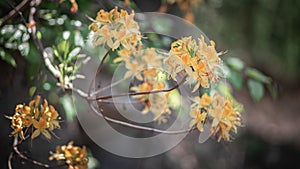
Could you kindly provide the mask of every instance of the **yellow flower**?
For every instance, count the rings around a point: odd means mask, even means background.
[[[184,71],[188,77],[187,80],[191,84],[197,81],[196,85],[194,86],[193,93],[201,86],[205,88],[209,88],[210,86],[209,82],[218,82],[218,77],[220,73],[218,72],[221,67],[221,59],[218,57],[223,53],[217,53],[215,49],[215,44],[212,40],[209,46],[206,44],[202,35],[199,39],[197,44],[195,40],[190,37],[185,37],[172,43],[168,58],[165,61],[168,67],[168,71],[169,75],[175,80],[177,73]]]
[[[124,49],[120,49],[118,52],[119,57],[118,57],[113,60],[113,63],[117,63],[122,61],[126,62],[129,61],[131,56],[134,52],[134,51],[126,49],[127,48],[122,48]]]
[[[132,76],[136,77],[138,80],[142,81],[143,79],[142,75],[140,74],[143,72],[141,72],[143,69],[143,65],[139,64],[139,62],[138,62],[134,60],[135,61],[130,62],[126,62],[126,65],[125,65],[128,70],[125,74],[124,77],[124,79],[126,79]]]
[[[133,96],[131,97],[137,99],[141,102],[144,102],[144,107],[142,111],[140,112],[143,114],[148,114],[146,113],[152,112],[154,116],[154,120],[157,121],[162,122],[166,120],[160,117],[167,114],[171,114],[171,111],[169,107],[168,100],[169,92],[165,92],[167,93],[156,93],[148,94]],[[131,87],[130,89],[135,92],[147,92],[153,90],[161,90],[165,88],[165,87],[164,83],[159,83],[157,82],[153,84],[152,81],[150,82],[145,82],[140,85]]]
[[[150,69],[153,68],[157,68],[157,69],[161,68],[162,62],[161,64],[162,60],[162,56],[157,53],[154,48],[146,48],[143,52],[140,57],[141,57],[142,63],[143,63],[147,66],[145,67]]]
[[[55,128],[59,128],[58,113],[53,106],[49,106],[47,100],[44,100],[44,104],[40,104],[41,97],[37,96],[35,100],[30,101],[29,105],[22,105],[20,104],[16,106],[15,113],[12,117],[7,117],[12,120],[12,124],[11,127],[15,130],[10,134],[14,135],[19,134],[20,138],[24,140],[25,139],[23,130],[27,127],[26,132],[28,128],[35,128],[36,130],[32,133],[31,138],[33,139],[42,133],[44,135],[49,139],[52,138],[50,134],[47,130],[53,131]]]
[[[145,82],[140,85],[131,87],[130,90],[138,93],[139,92],[147,92],[153,90],[153,85],[151,83]],[[142,102],[147,100],[148,99],[148,95],[135,95],[137,96],[132,96],[132,98],[136,98],[140,101]]]
[[[205,93],[206,94],[203,94],[200,100],[200,106],[203,107],[208,107],[210,104],[212,100],[212,98]]]
[[[142,36],[139,30],[138,23],[134,19],[134,11],[129,14],[124,10],[118,11],[118,7],[116,7],[109,12],[103,11],[105,10],[100,10],[97,14],[96,20],[94,20],[92,24],[88,27],[93,31],[92,42],[94,46],[105,44],[113,50],[117,49],[121,45],[128,50],[132,48],[136,47],[137,43],[140,42]]]
[[[197,125],[197,127],[200,132],[203,132],[203,125],[205,121],[207,114],[208,113],[203,112],[202,113],[200,109],[191,109],[190,114],[191,117],[193,118],[190,123],[190,128],[193,127],[196,123]]]
[[[200,109],[202,108],[207,109],[210,105],[212,101],[212,98],[205,93],[201,96],[201,98],[197,96],[198,97],[194,97],[193,102],[194,102],[191,106],[191,108],[196,109]]]
[[[36,129],[33,133],[31,137],[33,139],[40,135],[42,133],[47,139],[51,139],[51,137],[50,133],[45,129],[49,127],[49,125],[47,121],[42,117],[38,120],[40,121],[34,120],[33,121],[33,125],[35,129],[36,127]]]
[[[109,14],[110,13],[105,12],[102,8],[97,14],[96,21],[101,23],[104,24],[109,22],[110,21]]]
[[[82,148],[77,146],[72,145],[75,143],[72,141],[67,144],[69,145],[57,146],[56,151],[55,153],[51,153],[51,155],[49,158],[49,160],[54,160],[54,159],[58,161],[63,161],[67,164],[69,169],[87,169],[88,167],[88,161],[86,148],[84,145]]]
[[[208,113],[213,119],[213,120],[211,128],[211,133],[214,137],[214,135],[218,134],[218,140],[219,142],[222,138],[224,141],[228,141],[232,139],[231,138],[230,132],[237,133],[237,126],[241,126],[241,124],[240,113],[236,110],[235,110],[233,106],[233,102],[220,96],[216,94],[213,99],[212,108],[208,109]]]

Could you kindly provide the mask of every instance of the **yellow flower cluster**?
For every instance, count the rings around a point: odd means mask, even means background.
[[[138,99],[139,102],[144,102],[145,106],[141,113],[143,114],[147,114],[148,112],[152,112],[154,116],[154,120],[160,122],[158,123],[165,122],[166,122],[166,116],[171,114],[170,106],[168,103],[169,92],[165,93],[161,92],[159,93],[154,93],[145,95],[141,95],[133,96],[131,97]],[[135,92],[146,92],[154,90],[163,90],[165,87],[164,83],[160,83],[158,82],[154,83],[148,82],[147,81],[140,84],[141,85],[131,87],[130,89]]]
[[[116,7],[109,12],[102,10],[97,13],[97,17],[89,27],[93,32],[92,42],[94,46],[99,46],[97,45],[105,44],[113,50],[117,49],[121,44],[125,48],[129,50],[133,47],[135,47],[140,40],[142,36],[139,30],[139,25],[134,19],[134,10],[129,14],[124,10],[118,11],[118,7]]]
[[[118,52],[119,56],[118,58],[114,59],[113,63],[117,63],[122,61],[125,62],[125,67],[126,67],[128,71],[127,71],[124,76],[124,80],[130,77],[134,77],[138,80],[141,81],[145,81],[154,83],[158,73],[161,72],[162,63],[162,59],[163,57],[159,54],[158,54],[154,48],[147,48],[143,50],[141,49],[141,45],[139,45],[136,51],[135,49],[127,50],[126,48],[122,49]]]
[[[203,94],[201,98],[197,97],[194,98],[194,102],[191,106],[190,113],[191,117],[193,118],[190,124],[191,127],[197,124],[197,128],[202,132],[204,123],[206,118],[212,119],[212,123],[210,131],[212,136],[218,135],[218,141],[222,140],[227,141],[231,140],[230,132],[237,133],[237,126],[241,126],[241,122],[240,113],[235,109],[231,100],[226,99],[220,95],[216,94],[212,97],[208,96],[207,94]]]
[[[180,72],[184,71],[187,75],[190,84],[197,82],[193,90],[193,92],[197,90],[200,86],[206,88],[210,88],[210,82],[218,82],[219,69],[222,61],[219,57],[222,53],[217,53],[215,49],[215,44],[212,40],[209,45],[206,44],[202,35],[197,43],[192,37],[185,37],[172,43],[171,49],[170,49],[168,58],[164,61],[168,66],[168,72],[173,79],[176,80],[176,75]]]
[[[54,160],[61,161],[65,162],[68,166],[68,169],[87,169],[88,167],[88,161],[86,148],[84,145],[82,148],[74,145],[73,141],[69,142],[68,145],[58,146],[57,145],[56,152],[52,154],[49,158],[49,160]]]
[[[127,70],[124,76],[124,80],[130,77],[135,77],[137,80],[142,81],[142,84],[135,86],[131,87],[130,90],[136,92],[148,92],[154,90],[162,90],[166,88],[164,82],[159,82],[158,74],[162,72],[161,68],[162,66],[163,56],[156,52],[155,48],[147,48],[143,50],[141,43],[136,50],[133,49],[129,50],[125,48],[118,51],[119,57],[114,60],[114,63],[125,62],[125,66]],[[144,114],[151,112],[154,114],[154,120],[156,120],[160,123],[161,122],[165,122],[165,115],[172,114],[169,108],[168,99],[169,92],[165,93],[158,93],[142,95],[132,96],[132,97],[145,104],[145,106],[141,113]]]
[[[53,106],[49,106],[47,100],[44,99],[44,103],[40,105],[40,101],[41,97],[37,95],[36,99],[31,101],[28,106],[24,104],[23,105],[21,104],[17,105],[15,109],[15,114],[11,117],[7,117],[12,120],[11,121],[12,125],[10,126],[15,130],[10,134],[15,135],[19,134],[20,138],[24,140],[25,139],[24,134],[24,128],[27,131],[28,128],[32,127],[36,130],[32,133],[31,137],[32,139],[36,138],[41,132],[46,138],[51,139],[51,135],[50,135],[49,131],[53,131],[56,128],[60,128],[59,122],[58,113]]]
[[[199,131],[202,132],[203,130],[203,125],[207,116],[207,112],[206,114],[209,105],[211,104],[212,98],[205,93],[201,98],[199,97],[195,97],[194,100],[195,103],[191,105],[190,112],[190,116],[193,118],[190,123],[190,127],[194,126],[196,124]]]

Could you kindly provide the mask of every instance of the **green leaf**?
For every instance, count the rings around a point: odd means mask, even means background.
[[[83,47],[84,45],[84,40],[80,32],[78,31],[76,31],[74,37],[74,42],[76,46],[80,46]]]
[[[62,35],[63,35],[63,39],[66,40],[68,40],[70,38],[71,32],[69,31],[64,31]]]
[[[40,63],[40,59],[38,50],[37,49],[34,45],[33,43],[28,43],[29,45],[28,49],[29,51],[28,55],[24,55],[24,58],[30,63],[34,64],[38,64]]]
[[[243,84],[243,78],[241,73],[233,70],[230,70],[229,79],[230,82],[233,86],[234,87],[237,89],[241,89]]]
[[[47,130],[43,130],[42,133],[49,141],[51,139],[51,135],[50,134]]]
[[[39,130],[35,130],[31,136],[31,139],[33,139],[40,135],[40,131]]]
[[[25,42],[23,43],[18,46],[18,50],[19,50],[22,56],[27,56],[29,54],[30,46],[29,48],[29,43],[27,42]]]
[[[67,121],[72,121],[75,117],[76,114],[75,111],[71,97],[72,96],[66,95],[64,96],[61,98],[60,97],[60,102],[62,105],[65,112]]]
[[[244,67],[244,62],[238,58],[232,57],[230,57],[226,59],[227,64],[233,69],[237,71],[241,71]]]
[[[37,88],[35,87],[37,86],[32,86],[33,87],[30,87],[29,91],[29,95],[31,98],[34,94]]]
[[[274,101],[277,97],[277,93],[278,95],[277,91],[276,86],[275,86],[272,84],[268,84],[267,87],[268,91],[269,91],[272,98]]]
[[[42,33],[39,31],[37,31],[37,37],[38,39],[42,39]]]
[[[264,94],[264,88],[261,82],[257,81],[258,80],[248,79],[247,84],[250,94],[252,98],[255,102],[257,102],[261,100]]]
[[[247,68],[245,71],[246,74],[250,77],[258,81],[260,81],[264,83],[268,83],[267,84],[271,83],[271,78],[265,75],[256,69],[252,68]]]
[[[96,158],[89,156],[88,159],[88,169],[95,169],[99,167],[99,162]]]
[[[30,39],[30,35],[26,33],[24,33],[22,37],[22,42],[26,42]]]
[[[61,42],[60,42],[57,47],[59,53],[64,53],[64,59],[66,59],[66,57],[69,52],[69,42],[65,40]]]
[[[67,62],[68,64],[71,60],[76,59],[76,57],[79,53],[81,50],[81,48],[79,47],[74,48],[71,52],[70,52],[68,56]]]
[[[16,63],[14,58],[9,54],[4,51],[4,50],[0,48],[0,53],[1,59],[5,61],[14,67],[16,67]]]
[[[178,90],[176,89],[177,90],[172,90],[169,95],[168,100],[169,105],[174,109],[177,110],[181,107],[181,96]]]
[[[218,88],[218,90],[221,95],[230,99],[233,99],[233,97],[231,93],[232,93],[232,92],[229,86],[224,83],[219,83]]]
[[[59,61],[62,62],[63,62],[62,58],[58,52],[58,50],[54,48],[53,53],[54,51],[54,56],[56,56]]]
[[[100,163],[99,162],[93,155],[90,149],[86,148],[87,152],[88,162],[88,169],[94,169],[99,168]]]
[[[17,40],[21,38],[22,36],[22,31],[18,30],[16,30],[14,34],[11,38],[13,39],[11,40]]]

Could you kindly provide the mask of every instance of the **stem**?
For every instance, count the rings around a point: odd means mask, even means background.
[[[12,159],[14,154],[15,153],[11,152],[8,159],[8,168],[11,169],[12,169]]]
[[[91,96],[91,91],[92,85],[94,82],[97,76],[102,69],[104,64],[105,59],[107,58],[109,53],[111,50],[110,48],[105,54],[100,63],[98,66],[97,71],[89,86],[88,95],[89,96]]]
[[[187,77],[186,75],[180,82],[181,83],[179,83],[173,87],[169,89],[157,90],[142,92],[126,93],[119,94],[115,95],[112,95],[104,96],[96,98],[96,100],[101,100],[114,98],[128,96],[134,96],[139,95],[150,94],[164,92],[169,92],[175,89],[176,89],[182,85]]]
[[[44,50],[44,48],[43,44],[39,38],[37,38],[36,31],[36,25],[31,28],[32,33],[31,34],[34,42],[40,54],[43,58],[46,66],[51,73],[57,78],[61,78],[62,76],[60,72],[56,69],[55,68],[51,62],[50,57],[48,52]],[[31,8],[30,7],[29,20],[30,24],[32,22],[36,23],[34,19],[34,15],[36,14],[36,6],[40,5],[36,2],[32,1],[30,4]]]
[[[1,21],[0,28],[1,28],[5,25],[6,25],[7,22],[13,18],[18,14],[20,15],[23,22],[25,22],[25,24],[26,24],[25,20],[21,12],[19,11],[21,10],[26,6],[29,4],[30,0],[23,0],[23,1],[19,3],[16,7],[13,7],[13,8],[7,15],[2,18],[2,23]],[[11,6],[12,6],[8,0],[7,3]]]
[[[18,146],[19,145],[25,140],[22,140],[18,141],[18,135],[16,135],[14,139],[13,146],[13,150],[15,151],[10,154],[15,153],[18,155],[18,156],[24,160],[31,162],[32,164],[40,166],[46,168],[55,168],[60,167],[66,165],[65,163],[52,166],[48,164],[37,161],[30,158],[25,155],[19,151]],[[11,166],[11,161],[12,157],[9,157],[8,165]],[[12,156],[14,155],[9,155]]]
[[[119,80],[114,82],[107,86],[103,88],[101,88],[90,94],[93,96],[101,92],[113,87],[119,84],[125,80],[126,79],[121,79]]]
[[[18,142],[18,135],[16,135],[14,139],[13,148],[15,153],[21,158],[32,163],[33,164],[47,168],[51,168],[49,164],[42,163],[35,160],[31,159],[30,158],[26,156],[18,150],[18,146],[17,148]]]
[[[139,100],[132,102],[134,101],[130,102],[120,102],[105,100],[99,100],[97,101],[101,103],[112,104],[138,104],[143,102],[144,101],[139,101]]]
[[[135,129],[147,131],[156,133],[172,135],[179,134],[188,133],[196,129],[196,127],[188,128],[190,129],[178,130],[170,131],[162,130],[154,128],[141,126],[118,120],[108,117],[104,115],[100,112],[90,103],[89,105],[90,107],[96,114],[97,115],[103,118],[109,122],[116,124],[123,125],[121,126],[129,127]]]

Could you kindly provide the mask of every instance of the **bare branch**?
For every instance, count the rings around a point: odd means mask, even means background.
[[[12,169],[12,161],[14,153],[12,152],[11,152],[8,159],[8,168],[11,169]]]
[[[109,122],[116,124],[123,125],[121,126],[129,127],[135,129],[147,131],[156,133],[165,134],[174,135],[179,134],[188,133],[198,128],[194,127],[188,129],[180,130],[171,131],[156,129],[157,128],[146,127],[122,121],[111,118],[104,115],[100,112],[93,106],[91,102],[90,103],[89,105],[90,107],[96,115],[103,118]]]
[[[114,95],[103,96],[101,97],[96,98],[96,100],[101,100],[114,98],[128,96],[134,96],[138,95],[151,94],[165,92],[169,92],[175,89],[176,89],[186,81],[184,80],[188,77],[186,76],[179,82],[181,83],[179,83],[173,87],[169,89],[160,90],[156,90],[144,92],[137,92],[129,93],[125,93]]]
[[[92,85],[94,82],[98,74],[99,74],[103,67],[104,63],[104,62],[108,56],[108,55],[111,50],[110,48],[105,54],[102,59],[99,65],[98,66],[97,71],[89,86],[88,95],[91,96],[91,91]]]
[[[63,77],[62,76],[61,72],[56,69],[53,65],[50,59],[51,58],[53,58],[53,53],[50,48],[47,48],[43,50],[42,54],[44,61],[45,64],[48,69],[55,77],[59,79]],[[37,43],[39,43],[38,41]]]
[[[97,101],[101,103],[112,104],[139,104],[143,102],[145,101],[137,100],[137,101],[123,102],[112,101],[106,100],[99,100]]]
[[[49,164],[42,163],[35,160],[31,159],[30,158],[26,156],[18,150],[18,146],[17,148],[18,142],[18,135],[16,135],[14,139],[13,148],[15,153],[21,158],[32,163],[33,164],[47,168],[51,168]]]
[[[24,141],[22,140],[18,141],[18,136],[17,134],[14,138],[13,147],[14,153],[15,153],[21,158],[24,160],[25,160],[32,163],[32,164],[40,166],[46,168],[55,168],[60,167],[66,165],[65,163],[60,164],[51,166],[51,165],[37,161],[30,158],[25,155],[19,151],[18,146],[20,144]],[[12,162],[10,161],[12,160],[8,161],[8,163]],[[12,165],[10,164],[9,164],[10,166]]]
[[[125,80],[126,79],[121,79],[117,81],[116,81],[105,87],[99,89],[92,93],[91,92],[91,96],[94,96],[99,93],[103,91],[107,91],[106,90],[115,86],[119,84]]]
[[[1,28],[5,25],[6,25],[7,22],[13,18],[18,14],[22,17],[23,17],[22,14],[20,11],[29,4],[30,0],[23,0],[23,1],[19,3],[16,7],[13,7],[13,8],[7,15],[2,18],[2,23],[1,21],[0,28]],[[11,5],[9,1],[8,0],[8,4]],[[25,18],[21,18],[23,19]]]

